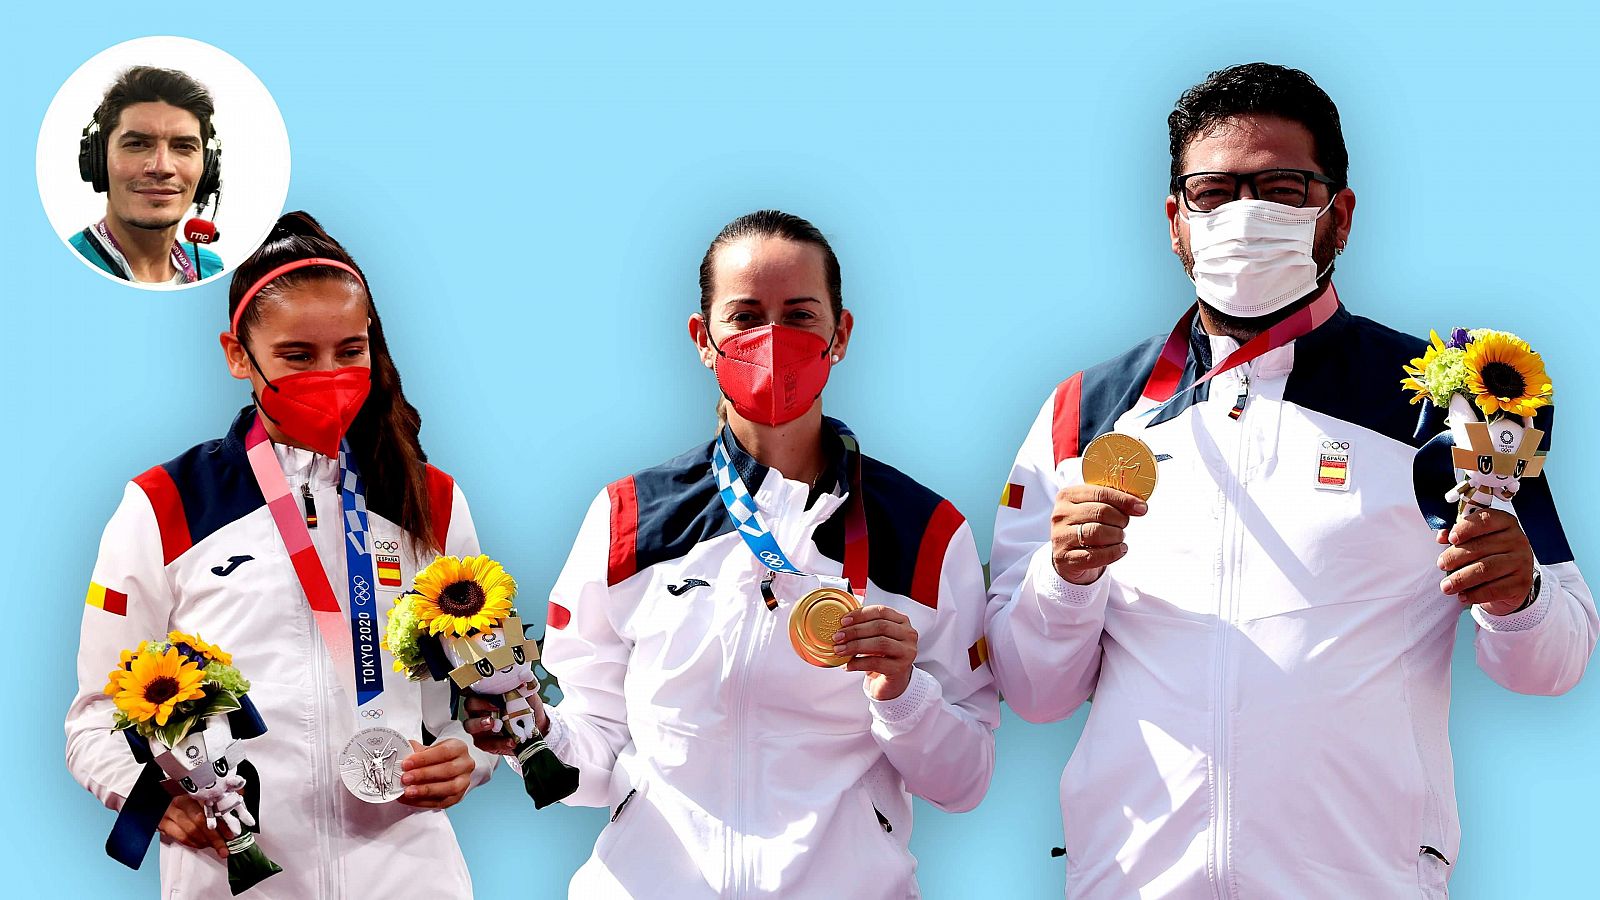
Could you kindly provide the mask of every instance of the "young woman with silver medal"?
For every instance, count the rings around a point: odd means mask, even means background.
[[[113,733],[104,675],[120,648],[179,629],[229,647],[267,727],[248,745],[259,778],[261,845],[284,870],[249,891],[258,897],[471,896],[471,882],[444,810],[487,777],[496,759],[468,748],[446,684],[406,682],[380,644],[385,612],[419,569],[441,553],[474,555],[479,547],[465,499],[450,477],[428,465],[417,437],[421,418],[405,398],[365,276],[350,256],[308,214],[284,215],[259,250],[234,271],[227,329],[220,338],[232,376],[250,381],[253,398],[223,438],[200,445],[134,479],[105,532],[93,580],[121,599],[85,609],[80,643],[79,688],[67,720],[69,768],[84,786],[125,815],[140,770],[121,734]],[[159,824],[163,890],[214,897],[227,888],[222,855],[224,843],[191,800],[159,798],[160,808],[140,812]]]
[[[562,701],[535,711],[536,725],[558,758],[579,770],[578,789],[563,802],[611,808],[611,821],[569,887],[570,896],[899,898],[918,894],[909,843],[912,794],[952,812],[970,809],[983,797],[992,773],[998,706],[982,644],[983,577],[970,529],[952,505],[905,475],[863,454],[849,428],[822,415],[821,391],[850,343],[854,317],[843,307],[838,260],[820,231],[798,217],[767,210],[735,219],[712,243],[700,267],[701,309],[687,324],[696,352],[723,392],[720,432],[707,444],[609,485],[592,503],[551,595],[543,661],[561,685]],[[483,750],[512,752],[494,706],[469,698],[467,728]]]

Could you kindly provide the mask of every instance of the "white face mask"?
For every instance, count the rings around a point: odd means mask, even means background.
[[[1245,319],[1267,315],[1314,291],[1326,268],[1319,273],[1312,254],[1318,219],[1330,208],[1296,208],[1269,201],[1243,198],[1226,203],[1209,213],[1188,213],[1194,284],[1199,298],[1223,313]]]

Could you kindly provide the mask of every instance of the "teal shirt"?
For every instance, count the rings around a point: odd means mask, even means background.
[[[86,231],[80,231],[69,238],[69,243],[78,254],[101,270],[127,281],[127,274],[118,271],[112,260],[103,256],[87,236]],[[201,246],[198,250],[198,261],[195,257],[195,244],[179,242],[183,253],[194,264],[202,279],[218,273],[224,268],[220,257],[209,249]]]

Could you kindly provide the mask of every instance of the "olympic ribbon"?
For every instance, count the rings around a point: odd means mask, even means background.
[[[1329,320],[1341,305],[1332,283],[1309,304],[1250,340],[1185,388],[1182,393],[1186,394],[1215,377],[1286,345],[1316,329]],[[1178,387],[1185,367],[1189,336],[1198,308],[1197,303],[1185,313],[1167,340],[1141,393],[1141,400],[1152,405],[1139,415],[1150,418],[1179,395]]]
[[[190,259],[183,251],[179,243],[175,240],[170,250],[173,265],[184,275],[185,283],[192,283],[200,280],[199,275]],[[95,226],[97,233],[109,243],[126,262],[126,254],[106,224],[103,218]],[[131,270],[128,277],[132,278]]]
[[[347,442],[340,442],[342,521],[347,545],[344,553],[349,584],[349,614],[348,631],[336,595],[313,545],[308,530],[258,413],[245,439],[247,457],[310,607],[314,620],[341,680],[360,708],[380,697],[383,690],[382,666],[379,652],[373,560],[367,543],[369,522],[363,484]],[[338,664],[347,655],[353,660],[349,667]]]
[[[382,668],[378,645],[380,626],[377,615],[373,558],[369,546],[369,516],[366,504],[363,482],[347,441],[341,440],[339,455],[341,474],[341,502],[344,514],[344,531],[348,546],[344,548],[349,591],[349,611],[351,638],[355,648],[354,671],[358,709],[382,694],[383,689]]]
[[[785,554],[765,524],[754,498],[730,460],[723,437],[720,433],[713,448],[713,469],[721,497],[736,529],[757,559],[773,572],[802,576],[811,575],[797,568]],[[862,486],[862,465],[859,444],[852,432],[841,421],[826,419],[838,435],[849,459],[850,481],[845,524],[845,555],[843,573],[851,591],[864,600],[867,590],[869,549]]]

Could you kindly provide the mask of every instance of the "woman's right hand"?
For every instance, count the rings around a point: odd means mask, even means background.
[[[488,699],[479,695],[469,694],[465,700],[465,708],[468,714],[464,727],[468,734],[472,736],[475,746],[481,751],[514,757],[517,739],[504,725],[504,710]],[[529,699],[533,708],[536,723],[542,734],[548,727],[548,720],[540,698],[534,693]]]
[[[225,861],[228,853],[225,840],[207,826],[205,812],[201,805],[187,795],[174,797],[159,824],[159,831],[166,838],[197,850],[212,849]]]

